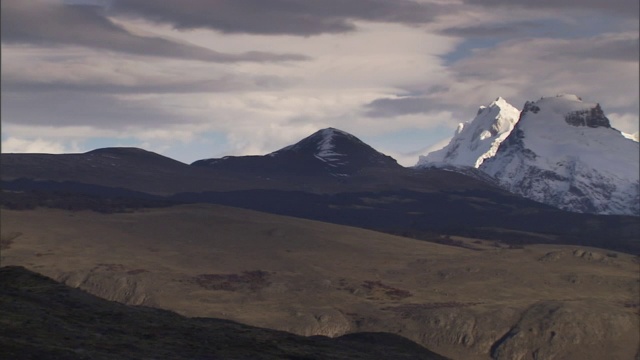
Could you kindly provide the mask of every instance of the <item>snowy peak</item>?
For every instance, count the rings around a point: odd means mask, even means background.
[[[599,104],[586,102],[574,95],[563,94],[553,97],[544,97],[537,101],[526,103],[519,120],[511,133],[499,148],[494,157],[484,162],[479,168],[498,180],[506,189],[537,201],[543,202],[570,211],[606,214],[640,214],[639,184],[638,175],[640,159],[638,144],[625,138],[620,131],[612,128]]]
[[[400,167],[395,160],[377,151],[353,135],[338,129],[332,127],[319,130],[308,137],[293,145],[291,145],[267,155],[273,157],[290,157],[305,158],[309,161],[319,161],[331,171],[345,175],[355,171],[356,169],[364,167]]]
[[[468,122],[459,124],[452,139],[448,145],[441,149],[420,157],[416,167],[439,166],[461,166],[478,168],[485,160],[495,155],[500,144],[511,132],[519,118],[520,111],[507,102],[504,98],[499,97],[487,106],[480,106],[475,118]]]
[[[338,152],[337,145],[347,142],[355,142],[367,146],[354,136],[343,131],[333,128],[327,128],[320,130],[297,143],[286,147],[268,155],[277,156],[286,152],[293,152],[297,153],[308,152],[312,153],[314,157],[321,161],[334,165],[339,165],[349,161],[345,158],[346,154]]]
[[[318,159],[332,166],[344,165],[344,164],[348,163],[348,158],[347,160],[346,155],[335,151],[340,141],[339,138],[346,138],[350,141],[360,141],[350,134],[333,128],[319,130],[318,135],[321,139],[318,141],[314,155]]]

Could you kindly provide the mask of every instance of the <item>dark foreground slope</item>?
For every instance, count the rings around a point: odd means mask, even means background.
[[[225,320],[205,318],[186,318],[169,311],[140,307],[132,307],[94,297],[80,290],[71,288],[20,267],[0,267],[0,322],[2,329],[0,336],[0,357],[4,359],[137,359],[146,358],[169,359],[386,359],[446,359],[400,336],[385,333],[353,334],[335,339],[320,337],[308,338],[287,333],[248,326]]]

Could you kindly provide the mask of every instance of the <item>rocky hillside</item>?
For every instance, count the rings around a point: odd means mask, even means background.
[[[307,338],[289,333],[253,327],[225,320],[208,318],[187,318],[168,311],[143,307],[134,307],[104,300],[58,283],[53,280],[19,267],[2,267],[0,271],[0,325],[3,331],[0,335],[0,357],[7,359],[203,359],[370,359],[399,359],[447,360],[442,357],[400,336],[383,333],[366,333],[352,334],[335,339],[320,337]]]

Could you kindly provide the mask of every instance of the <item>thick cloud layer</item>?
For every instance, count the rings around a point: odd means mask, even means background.
[[[194,45],[151,36],[141,36],[133,34],[106,17],[102,7],[87,5],[64,5],[42,1],[4,0],[1,4],[2,19],[1,23],[2,43],[32,44],[43,46],[73,45],[96,49],[113,51],[137,55],[186,59],[215,62],[228,62],[251,61],[260,62],[304,60],[308,58],[298,54],[277,54],[253,51],[240,54],[227,54]]]
[[[539,0],[535,1],[525,0],[464,0],[465,3],[491,8],[504,6],[509,7],[519,7],[535,9],[569,9],[573,11],[588,10],[593,10],[606,13],[614,13],[625,16],[632,17],[638,17],[640,7],[638,1],[634,0],[564,0],[560,1],[554,0]]]
[[[631,133],[638,131],[638,2],[621,0],[552,1],[462,0],[165,0],[2,0],[2,137],[3,151],[83,151],[102,146],[138,146],[189,162],[203,157],[266,153],[292,143],[322,127],[333,126],[351,132],[408,166],[414,164],[419,154],[447,142],[458,123],[472,119],[479,105],[486,105],[500,95],[517,107],[530,100],[563,92],[576,93],[589,101],[599,102],[616,128]]]
[[[358,20],[412,24],[422,24],[432,21],[437,15],[451,7],[440,4],[424,3],[408,0],[326,0],[320,1],[298,0],[220,0],[216,1],[204,0],[165,1],[145,0],[112,0],[110,9],[113,13],[138,17],[161,23],[170,24],[178,29],[207,28],[229,33],[284,34],[305,36],[326,33],[341,33],[354,31],[356,27],[353,21]]]

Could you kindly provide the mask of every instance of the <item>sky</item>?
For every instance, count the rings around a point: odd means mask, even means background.
[[[262,155],[294,143],[320,129],[331,126],[351,133],[406,166],[415,165],[419,156],[442,147],[450,140],[458,123],[472,120],[480,105],[487,105],[500,96],[521,110],[525,101],[568,92],[600,104],[614,127],[629,134],[639,131],[639,5],[637,0],[172,0],[1,0],[1,92],[2,152],[71,153],[113,146],[136,146],[188,163],[201,159],[234,155]]]

